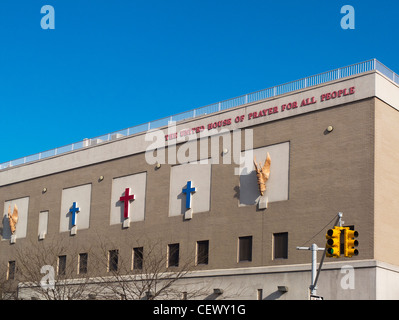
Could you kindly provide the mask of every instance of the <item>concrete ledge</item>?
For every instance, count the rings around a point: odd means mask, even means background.
[[[246,268],[214,269],[216,270],[201,270],[189,272],[185,277],[207,277],[230,276],[260,274],[283,273],[311,271],[311,263],[307,264],[286,265],[276,266],[270,266]],[[399,266],[395,266],[381,261],[373,260],[342,260],[338,262],[324,262],[323,265],[322,270],[337,270],[349,265],[355,269],[364,268],[382,268],[399,273]]]

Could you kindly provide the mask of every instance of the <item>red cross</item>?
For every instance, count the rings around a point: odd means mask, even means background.
[[[126,188],[125,191],[125,195],[121,197],[120,196],[120,201],[124,202],[124,217],[125,219],[129,218],[129,205],[130,201],[134,200],[135,199],[135,195],[130,195],[130,188]]]

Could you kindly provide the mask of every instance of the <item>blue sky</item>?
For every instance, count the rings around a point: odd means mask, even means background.
[[[2,0],[0,8],[0,96],[1,122],[0,163],[129,127],[230,98],[365,60],[376,58],[393,70],[399,72],[398,45],[397,41],[399,2],[390,0],[371,1],[365,0],[282,1],[190,0],[147,1],[125,0]],[[39,24],[43,16],[39,11],[43,5],[53,5],[55,12],[55,30],[43,30]],[[355,8],[355,30],[341,29],[341,7],[348,4]]]

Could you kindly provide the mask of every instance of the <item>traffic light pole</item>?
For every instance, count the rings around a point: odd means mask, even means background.
[[[313,244],[309,247],[297,247],[298,250],[311,250],[312,252],[312,261],[311,280],[311,286],[310,284],[311,295],[316,295],[317,293],[317,289],[316,284],[318,276],[317,267],[317,251],[323,251],[326,249],[324,248],[320,248],[315,244]],[[324,255],[323,255],[322,260],[323,262],[324,256]],[[320,271],[321,267],[319,270]]]
[[[317,293],[317,283],[324,259],[326,255],[326,248],[319,248],[316,244],[312,244],[311,247],[297,247],[297,250],[311,250],[312,252],[312,263],[311,280],[311,284],[309,288],[311,292],[310,291],[311,295],[316,295]],[[343,223],[342,218],[343,214],[339,211],[337,219],[333,226],[337,225],[341,227]],[[317,251],[324,251],[323,254],[319,267],[318,272],[317,269]]]

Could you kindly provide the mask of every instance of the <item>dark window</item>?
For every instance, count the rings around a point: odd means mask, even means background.
[[[85,274],[87,273],[88,255],[87,253],[82,253],[80,254],[79,255],[79,274]]]
[[[209,250],[209,241],[207,240],[203,241],[198,241],[197,244],[197,264],[208,264]]]
[[[133,248],[133,269],[142,269],[143,267],[143,247]]]
[[[108,260],[108,271],[117,271],[118,269],[118,254],[119,254],[118,250],[111,250],[109,251]]]
[[[8,272],[7,279],[10,280],[14,280],[15,278],[15,261],[9,261],[8,264]]]
[[[239,240],[239,262],[244,261],[252,261],[252,236],[247,236],[245,237],[240,237]]]
[[[169,244],[168,247],[168,267],[177,267],[179,264],[179,244]]]
[[[65,275],[66,273],[66,255],[63,255],[58,257],[58,275]]]
[[[263,289],[257,289],[257,300],[262,300],[263,298]]]
[[[284,233],[277,233],[273,234],[274,248],[274,259],[287,259],[288,257],[288,233],[286,232]]]

